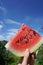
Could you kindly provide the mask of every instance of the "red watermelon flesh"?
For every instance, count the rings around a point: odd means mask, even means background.
[[[13,36],[5,46],[7,49],[18,56],[24,56],[24,51],[28,48],[29,49],[31,53],[36,51],[42,44],[43,43],[43,39],[38,33],[28,26],[24,24],[23,24],[19,30],[16,34],[17,35]]]

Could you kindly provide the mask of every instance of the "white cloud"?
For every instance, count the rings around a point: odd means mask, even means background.
[[[1,10],[5,12],[6,10],[6,8],[0,6],[0,10]]]
[[[0,29],[4,28],[2,27],[4,26],[0,24]]]
[[[2,29],[4,25],[3,23],[4,22],[0,20],[0,31]]]
[[[2,35],[0,35],[0,41],[4,40],[4,36]]]
[[[6,37],[7,40],[10,40],[14,35],[15,37],[15,33],[8,33]]]
[[[6,37],[8,41],[11,37],[15,36],[18,30],[19,29],[8,29],[7,32],[7,36]]]
[[[5,8],[0,6],[0,10],[1,10],[5,11],[6,9]]]
[[[8,32],[17,32],[19,30],[17,29],[13,28],[15,29],[8,29]]]
[[[7,11],[6,8],[5,8],[1,6],[0,7],[0,13],[4,15],[5,15]]]
[[[20,25],[22,23],[9,19],[5,19],[6,23],[11,24],[15,24]]]

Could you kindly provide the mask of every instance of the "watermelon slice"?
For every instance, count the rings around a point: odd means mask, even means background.
[[[28,26],[24,24],[23,24],[19,30],[16,34],[17,35],[13,36],[5,46],[6,48],[14,54],[21,57],[22,56],[24,56],[24,53],[27,48],[29,49],[31,53],[36,51],[43,43],[43,37],[38,34],[38,33]]]

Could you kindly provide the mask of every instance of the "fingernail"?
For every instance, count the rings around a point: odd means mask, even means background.
[[[29,54],[29,49],[26,49],[25,54],[27,57]]]
[[[30,52],[30,50],[28,49],[26,49],[26,52]]]
[[[29,51],[27,48],[26,51]]]

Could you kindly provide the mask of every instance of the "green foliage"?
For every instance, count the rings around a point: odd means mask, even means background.
[[[36,55],[35,65],[43,65],[43,44],[39,49],[37,56]]]
[[[14,55],[8,51],[6,51],[5,47],[4,47],[7,42],[8,41],[3,40],[5,41],[0,41],[0,65],[17,65],[18,63],[20,58]],[[35,61],[35,65],[43,65],[43,45],[39,48],[39,52],[38,53]]]
[[[8,51],[6,51],[5,47],[4,47],[7,42],[5,41],[0,41],[0,65],[17,65],[19,61],[19,57],[17,57]]]

